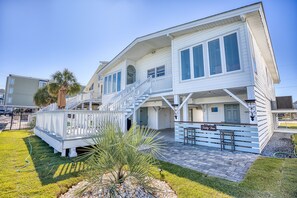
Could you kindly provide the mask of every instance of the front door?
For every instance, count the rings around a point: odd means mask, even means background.
[[[146,107],[141,107],[140,110],[140,126],[147,126],[148,122],[148,108]]]
[[[228,123],[240,123],[240,113],[239,104],[225,104],[224,106],[225,122]]]

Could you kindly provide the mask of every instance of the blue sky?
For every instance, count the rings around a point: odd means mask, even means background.
[[[239,7],[257,2],[252,0],[184,0],[180,1],[168,0],[90,0],[86,1],[80,0],[25,0],[0,0],[0,88],[4,88],[7,74],[15,74],[34,77],[47,78],[56,71],[67,67],[74,72],[81,84],[86,84],[101,60],[110,60],[137,37],[166,28]],[[292,95],[297,101],[297,24],[297,0],[267,0],[263,1],[268,24],[281,79],[281,83],[275,87],[277,95]]]

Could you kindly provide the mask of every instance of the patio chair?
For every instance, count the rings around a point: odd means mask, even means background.
[[[184,128],[184,144],[187,143],[188,145],[190,139],[191,143],[192,144],[196,144],[196,128],[190,127],[186,128]]]

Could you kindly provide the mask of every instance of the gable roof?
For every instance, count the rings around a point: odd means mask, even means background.
[[[171,45],[171,40],[175,37],[190,33],[199,31],[214,27],[221,25],[227,24],[238,21],[246,20],[251,28],[257,42],[260,47],[261,52],[263,52],[264,59],[266,60],[270,72],[275,83],[280,83],[279,74],[275,59],[270,37],[267,25],[262,3],[258,2],[250,5],[244,6],[239,8],[224,12],[200,19],[179,25],[159,31],[137,38],[133,41],[117,55],[107,64],[99,70],[99,74],[103,72],[104,70],[117,64],[126,59],[135,59],[139,58],[157,49],[163,48]]]

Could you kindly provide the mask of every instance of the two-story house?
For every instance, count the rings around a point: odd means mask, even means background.
[[[68,125],[72,128],[67,129],[67,133],[61,134],[66,141],[68,137],[87,135],[96,129],[89,126],[107,118],[119,122],[124,132],[134,122],[158,130],[168,128],[174,128],[175,141],[183,141],[187,130],[195,130],[195,144],[216,147],[220,147],[222,143],[220,136],[222,132],[227,130],[233,134],[235,150],[260,153],[269,140],[273,133],[273,116],[270,109],[275,102],[274,84],[280,81],[271,41],[266,21],[262,3],[256,3],[246,6],[166,29],[137,38],[109,62],[98,69],[95,76],[100,76],[103,82],[103,88],[102,103],[97,114],[93,112],[85,115],[75,112],[68,113]],[[44,121],[45,116],[40,113],[40,119],[37,123],[35,133],[45,139],[42,131],[54,131],[55,127],[48,128]],[[65,155],[67,148],[70,148],[70,156],[76,156],[75,148],[81,144],[72,144],[63,148],[54,148]],[[85,127],[81,127],[84,121],[90,123]]]

